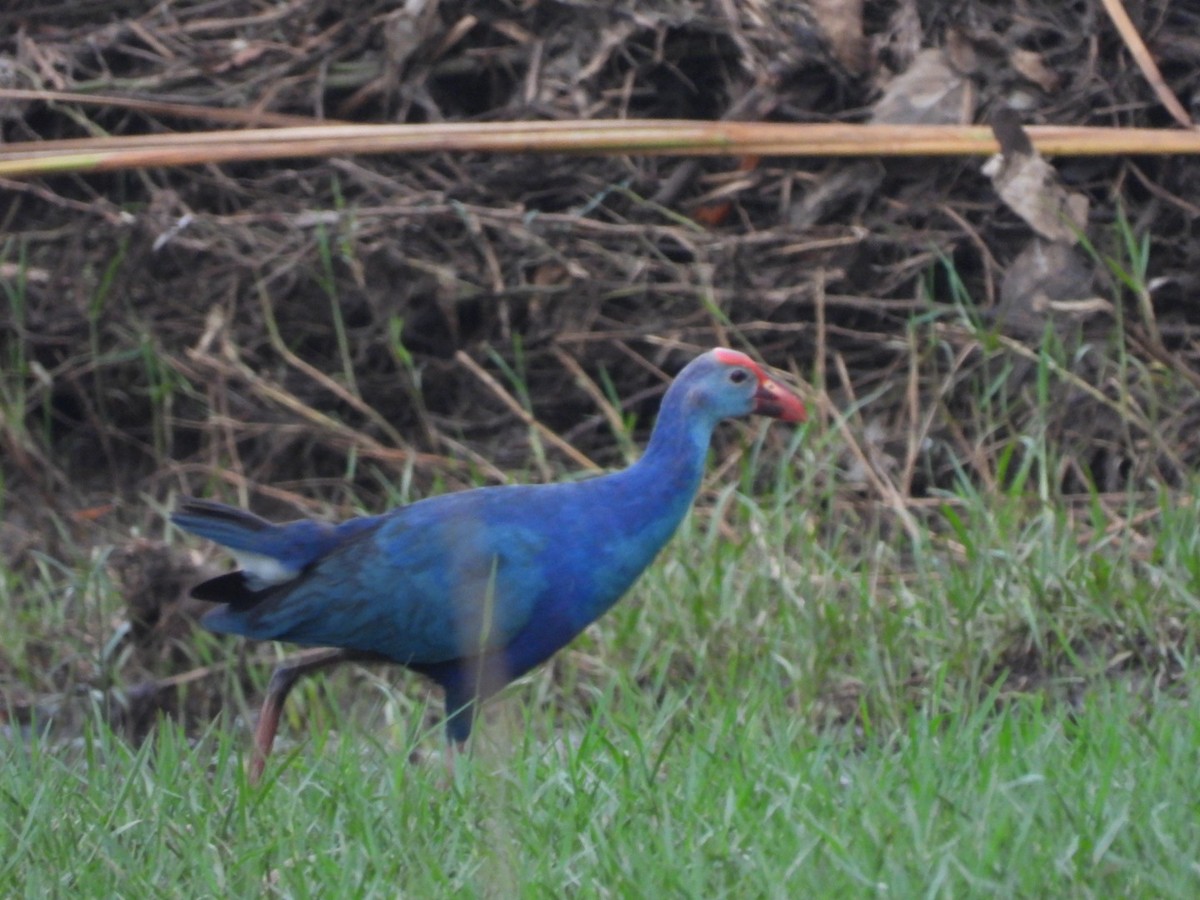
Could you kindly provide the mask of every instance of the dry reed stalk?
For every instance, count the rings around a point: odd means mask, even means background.
[[[8,144],[0,153],[0,176],[21,177],[75,171],[104,171],[285,158],[431,152],[556,153],[737,156],[750,155],[829,157],[935,156],[993,155],[1000,149],[989,127],[981,126],[923,126],[875,124],[813,124],[676,121],[672,120],[602,121],[568,121],[386,125],[318,125],[269,129],[122,136]],[[1026,130],[1037,151],[1045,155],[1200,154],[1200,130],[1130,129],[1072,126],[1031,126]]]

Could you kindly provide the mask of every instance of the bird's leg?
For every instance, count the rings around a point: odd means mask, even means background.
[[[248,777],[251,784],[256,784],[261,777],[273,745],[284,703],[291,689],[302,676],[343,662],[362,658],[361,654],[339,649],[331,649],[297,655],[284,660],[274,671],[271,677],[260,713],[254,739],[254,744],[248,768]]]
[[[457,758],[465,752],[466,744],[471,732],[480,699],[471,690],[471,685],[463,680],[455,680],[445,683],[445,717],[446,746],[444,756],[448,785],[454,785]]]

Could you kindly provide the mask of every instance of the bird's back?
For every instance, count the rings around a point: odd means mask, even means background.
[[[295,579],[262,591],[252,603],[229,604],[210,613],[205,624],[218,631],[305,644],[335,646],[375,654],[405,664],[435,664],[497,650],[517,641],[530,660],[521,669],[539,662],[597,618],[623,594],[668,539],[691,498],[664,503],[649,494],[668,493],[661,484],[652,492],[627,471],[578,483],[484,488],[427,499],[372,520],[367,528],[340,526],[348,536],[308,565]]]

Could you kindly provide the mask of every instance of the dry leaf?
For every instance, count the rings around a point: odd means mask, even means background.
[[[1089,258],[1070,244],[1033,238],[1009,266],[1000,285],[1000,297],[996,312],[996,321],[1004,331],[1018,337],[1035,337],[1041,334],[1048,317],[1063,322],[1075,320],[1109,307],[1106,301],[1093,296],[1095,269]]]
[[[828,41],[833,55],[842,66],[853,75],[862,75],[868,68],[868,45],[863,32],[862,12],[863,0],[810,0],[810,10]]]
[[[1004,109],[998,112],[993,123],[993,130],[1003,152],[984,164],[983,173],[990,177],[1001,199],[1040,235],[1047,239],[1073,245],[1086,224],[1089,205],[1085,195],[1068,191],[1060,182],[1056,170],[1036,152],[1012,110]]]
[[[972,83],[955,70],[942,49],[926,49],[919,53],[911,66],[889,83],[873,109],[871,121],[875,123],[902,124],[964,124],[970,122],[974,109],[975,98]]]
[[[959,28],[950,28],[946,30],[944,50],[946,60],[955,71],[964,76],[978,71],[980,66],[979,55],[974,41],[969,33]]]
[[[1027,80],[1037,85],[1044,91],[1048,93],[1052,92],[1058,88],[1061,82],[1059,75],[1048,68],[1041,55],[1035,52],[1017,48],[1010,51],[1009,60],[1014,70]]]

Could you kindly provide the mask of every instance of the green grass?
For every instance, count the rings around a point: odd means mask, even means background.
[[[138,753],[97,727],[75,748],[8,745],[0,778],[5,837],[0,884],[10,896],[153,896],[182,889],[190,896],[442,896],[450,892],[471,896],[846,896],[1194,896],[1200,884],[1194,802],[1200,783],[1196,761],[1200,721],[1187,704],[1160,697],[1150,703],[1119,685],[1098,686],[1075,711],[1027,697],[1002,706],[931,717],[914,710],[899,729],[855,735],[809,729],[776,692],[744,685],[735,693],[706,682],[692,690],[671,689],[655,703],[604,692],[590,718],[547,741],[548,718],[538,712],[519,720],[502,749],[490,737],[448,785],[441,765],[408,763],[406,741],[362,740],[352,731],[318,738],[261,788],[248,788],[237,765],[242,734],[219,725],[193,745],[169,722]]]
[[[127,611],[105,568],[109,545],[126,540],[111,524],[53,520],[48,550],[0,573],[0,579],[0,896],[537,897],[1200,897],[1200,723],[1195,656],[1200,626],[1200,484],[1158,488],[1150,469],[1131,476],[1128,493],[1060,493],[1073,451],[1056,425],[1070,388],[1071,358],[1047,336],[1026,379],[1012,377],[1029,360],[981,331],[973,367],[945,366],[957,352],[926,321],[910,335],[923,405],[919,416],[970,419],[975,455],[953,448],[955,487],[911,504],[908,530],[877,493],[848,486],[845,434],[832,427],[749,429],[740,462],[713,478],[674,541],[621,605],[554,660],[488,706],[469,754],[446,772],[437,698],[422,680],[393,670],[353,667],[302,683],[289,702],[279,744],[262,785],[248,786],[243,770],[256,697],[236,676],[241,642],[194,635],[190,660],[228,673],[191,688],[227,697],[225,712],[209,720],[163,721],[141,745],[108,727],[101,692],[135,680],[128,646],[115,638]],[[148,441],[157,455],[171,456],[173,399],[190,389],[147,335],[138,346],[155,415]],[[344,482],[302,486],[353,504],[355,485],[372,493],[371,509],[414,499],[413,472],[386,472],[349,454]],[[0,345],[10,367],[0,386],[8,445],[39,447],[47,435],[25,431],[31,370],[21,343]],[[1190,389],[1119,355],[1094,371],[1096,384],[1120,384],[1113,408],[1126,408],[1128,382],[1152,392],[1148,416],[1171,409],[1170,391]],[[520,345],[500,379],[529,410]],[[395,326],[390,350],[420,399],[419,376]],[[1132,427],[1109,450],[1137,460],[1146,433]],[[12,290],[6,301],[21,322],[24,294]],[[887,390],[859,399],[863,420]],[[160,496],[133,517],[145,529]],[[850,432],[865,442],[866,422],[851,417]],[[340,368],[349,374],[350,355],[340,337]],[[254,664],[260,694],[269,669]],[[16,721],[32,705],[33,724]]]
[[[1195,896],[1200,889],[1200,829],[1195,828],[1195,797],[1200,796],[1200,717],[1190,699],[1200,571],[1200,493],[1162,494],[1135,533],[1105,529],[1115,513],[1098,502],[1048,503],[1021,495],[948,497],[917,540],[897,539],[882,523],[843,509],[844,523],[817,527],[837,511],[810,481],[784,471],[757,501],[728,479],[720,483],[628,599],[568,651],[490,707],[471,754],[448,776],[421,682],[353,668],[298,690],[264,785],[247,786],[241,768],[249,734],[238,703],[197,736],[168,720],[137,749],[111,732],[93,710],[76,738],[12,729],[0,752],[0,893],[20,896],[389,896]],[[104,627],[119,602],[90,568],[60,603]],[[793,471],[813,471],[824,440],[812,434]],[[57,602],[49,590],[33,595],[45,607]],[[33,580],[62,576],[47,566]]]

